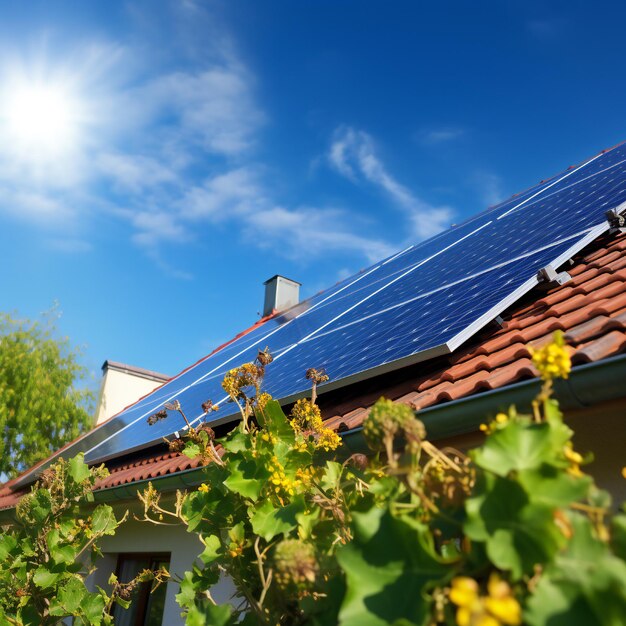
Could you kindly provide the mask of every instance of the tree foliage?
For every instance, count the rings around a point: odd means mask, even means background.
[[[41,323],[15,319],[7,314],[0,314],[0,433],[0,475],[12,477],[31,466],[79,435],[81,431],[90,425],[91,391],[77,387],[87,371],[78,363],[76,350],[72,348],[67,339],[56,339],[54,324],[48,319]]]
[[[189,428],[186,438],[171,444],[190,456],[205,455],[205,481],[195,493],[179,494],[174,511],[160,505],[160,496],[152,487],[142,494],[146,519],[160,524],[167,514],[182,520],[204,545],[199,564],[184,576],[178,598],[189,626],[252,624],[266,625],[417,626],[517,626],[523,623],[532,626],[619,626],[626,615],[626,516],[610,513],[610,499],[581,469],[584,459],[572,446],[572,431],[566,426],[552,392],[552,378],[569,373],[569,358],[561,337],[533,355],[545,383],[530,415],[519,415],[513,408],[484,426],[485,443],[467,454],[451,449],[439,449],[425,438],[424,427],[409,408],[382,399],[375,406],[364,425],[364,434],[373,451],[369,456],[345,453],[323,428],[315,402],[315,376],[313,400],[300,400],[288,417],[278,404],[260,391],[264,362],[250,363],[227,374],[225,389],[243,412],[241,425],[217,442],[209,427]],[[237,593],[229,604],[215,604],[210,589],[224,573],[234,581]],[[167,409],[182,414],[179,404]]]
[[[24,496],[17,505],[15,523],[0,535],[0,624],[10,624],[18,626],[50,626],[61,623],[64,618],[74,617],[74,624],[92,625],[113,624],[109,614],[115,601],[127,607],[132,593],[139,583],[156,578],[160,581],[167,577],[167,572],[144,571],[130,583],[120,584],[113,575],[110,580],[112,591],[110,595],[101,588],[91,593],[85,586],[84,579],[94,568],[95,560],[101,554],[97,543],[104,535],[112,535],[122,520],[117,520],[110,506],[104,504],[93,506],[93,485],[109,473],[104,467],[88,468],[81,454],[68,461],[61,460],[45,471],[30,493]]]

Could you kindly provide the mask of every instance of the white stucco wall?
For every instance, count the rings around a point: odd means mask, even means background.
[[[131,372],[108,368],[104,373],[101,385],[96,413],[96,425],[116,414],[129,405],[133,403],[162,384],[164,380],[156,380],[152,378],[135,374]]]

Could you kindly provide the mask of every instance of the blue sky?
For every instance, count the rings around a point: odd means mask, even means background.
[[[305,297],[387,255],[626,138],[623,32],[626,10],[617,2],[512,2],[252,1],[150,0],[135,2],[28,2],[5,0],[0,7],[0,245],[2,249],[0,309],[34,317],[59,301],[59,331],[84,348],[83,361],[96,377],[105,358],[174,374],[259,318],[265,279],[278,272],[302,282]]]

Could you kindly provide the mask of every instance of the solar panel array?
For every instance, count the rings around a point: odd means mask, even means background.
[[[271,319],[189,369],[87,435],[64,451],[64,456],[83,450],[89,463],[103,460],[149,445],[183,427],[182,417],[175,415],[150,427],[145,420],[167,402],[178,398],[184,411],[195,423],[204,418],[200,405],[209,398],[221,405],[221,410],[210,418],[221,423],[237,415],[220,387],[221,380],[228,369],[255,358],[258,350],[268,346],[275,358],[266,371],[265,389],[276,398],[292,400],[310,387],[303,374],[308,367],[324,368],[330,377],[329,386],[337,386],[440,354],[449,353],[537,284],[537,272],[548,265],[555,269],[609,227],[604,213],[626,202],[626,146],[619,146],[532,188],[428,240],[407,249],[309,299],[292,312]]]

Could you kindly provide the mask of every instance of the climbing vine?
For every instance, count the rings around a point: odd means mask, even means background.
[[[189,428],[186,437],[171,444],[189,456],[202,455],[207,462],[202,484],[196,492],[179,495],[174,510],[161,506],[159,494],[151,487],[142,494],[145,520],[163,524],[163,515],[182,521],[190,532],[198,534],[204,547],[198,563],[184,576],[178,598],[189,626],[239,624],[418,625],[499,626],[622,625],[626,609],[626,514],[610,514],[610,498],[581,470],[586,460],[572,446],[572,435],[552,394],[552,379],[569,374],[570,360],[561,334],[532,355],[544,383],[529,415],[518,414],[513,407],[484,425],[485,443],[467,453],[428,442],[423,424],[408,407],[380,399],[363,424],[369,454],[351,453],[337,434],[324,427],[316,400],[316,386],[326,378],[323,372],[308,370],[313,389],[312,398],[299,400],[288,416],[262,389],[263,374],[272,356],[264,350],[256,361],[229,371],[222,385],[243,416],[239,426],[218,441],[210,427]],[[222,576],[229,576],[237,590],[229,603],[217,604],[210,591]]]

